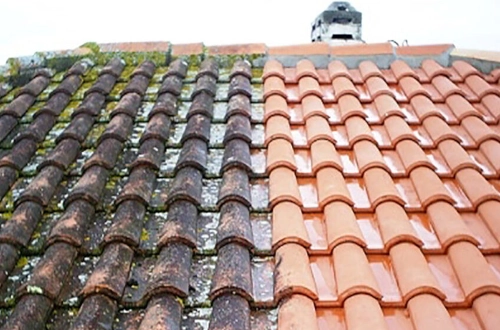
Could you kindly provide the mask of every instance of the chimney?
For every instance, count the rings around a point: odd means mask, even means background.
[[[362,42],[361,34],[362,20],[362,14],[355,9],[349,2],[335,1],[323,12],[316,18],[312,25],[311,40],[313,42],[328,42],[329,44],[358,43]]]

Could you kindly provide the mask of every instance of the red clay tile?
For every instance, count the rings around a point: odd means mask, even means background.
[[[382,73],[375,63],[371,61],[364,61],[359,64],[359,69],[363,80],[365,81],[369,78],[374,77],[378,77],[382,79],[384,79],[384,77]]]
[[[480,171],[479,166],[474,162],[466,151],[455,141],[449,140],[441,142],[438,146],[438,148],[441,153],[446,161],[447,165],[451,170],[454,177],[459,170],[466,168],[471,168]]]
[[[428,97],[429,99],[433,97],[432,96],[415,78],[409,77],[404,77],[399,82],[401,87],[408,99],[412,99],[416,96],[420,95]]]
[[[284,139],[290,142],[293,142],[293,140],[289,122],[287,118],[280,115],[274,115],[269,118],[266,124],[266,132],[265,145],[267,146],[272,140],[277,139]]]
[[[471,105],[465,98],[460,95],[452,95],[446,98],[446,103],[456,117],[460,121],[469,116],[475,116],[481,118],[480,112]]]
[[[278,95],[287,98],[287,96],[284,82],[281,78],[274,76],[272,76],[265,79],[264,84],[264,92],[263,96],[265,100],[272,95]]]
[[[373,100],[379,96],[383,95],[387,95],[393,97],[395,97],[394,93],[389,89],[389,87],[385,81],[385,80],[379,77],[371,77],[366,81],[366,85],[369,92]]]
[[[269,173],[276,168],[281,167],[285,167],[289,168],[294,171],[296,171],[297,167],[294,156],[294,151],[292,145],[289,141],[282,139],[275,139],[269,143],[267,153],[267,162],[266,171]]]
[[[274,295],[276,301],[279,301],[294,294],[302,294],[314,300],[318,298],[316,287],[309,263],[309,257],[304,247],[291,243],[282,246],[277,249],[276,254],[275,282]]]
[[[450,49],[454,48],[454,44],[436,44],[434,45],[422,45],[408,46],[396,47],[395,50],[397,55],[410,56],[436,55],[438,55],[450,50]]]
[[[349,71],[343,62],[337,60],[335,61],[330,62],[328,66],[329,76],[332,81],[337,78],[340,77],[344,77],[350,79],[351,81],[353,80],[349,72]]]
[[[334,168],[322,168],[316,173],[317,179],[318,190],[319,206],[322,209],[331,202],[338,201],[342,201],[352,206],[354,203],[351,198],[350,194],[345,184],[342,172]]]
[[[422,62],[422,68],[427,75],[432,81],[435,77],[439,76],[450,77],[450,73],[438,63],[432,59],[427,59]]]
[[[353,116],[359,116],[362,118],[366,118],[366,115],[362,106],[358,99],[354,95],[346,94],[338,98],[338,105],[340,112],[341,117],[340,117],[342,124],[349,118]]]
[[[317,80],[319,80],[319,78],[318,73],[317,73],[313,63],[310,60],[304,59],[298,62],[296,66],[296,79],[299,80],[303,77],[311,77]]]
[[[366,256],[361,247],[350,242],[346,242],[336,246],[333,250],[333,262],[338,288],[339,299],[342,303],[348,298],[352,296],[364,293],[378,299],[382,298],[378,284],[371,270]]]
[[[378,301],[371,296],[364,294],[359,294],[350,297],[344,301],[344,305],[346,322],[348,325],[348,329],[387,329],[387,323],[385,322],[383,313]]]
[[[423,246],[423,241],[419,238],[411,224],[409,219],[403,207],[396,203],[390,201],[379,204],[376,209],[376,217],[384,243],[385,249],[389,251],[394,245],[404,242],[412,243],[417,246]]]
[[[392,63],[391,64],[391,69],[398,81],[405,77],[412,77],[415,79],[419,80],[419,76],[418,75],[407,63],[402,60],[397,60]]]
[[[434,104],[428,97],[421,95],[417,95],[416,97],[412,98],[410,102],[419,120],[422,121],[426,118],[430,116],[439,116],[445,120],[445,119],[438,109]]]
[[[345,77],[341,76],[334,78],[332,83],[335,94],[335,96],[338,100],[341,96],[346,95],[352,95],[359,98],[360,94],[359,92],[356,88],[352,82],[352,81]]]
[[[299,97],[301,101],[304,97],[311,95],[314,95],[320,97],[324,96],[323,95],[320,86],[317,80],[309,76],[305,76],[299,80]]]
[[[321,116],[322,116],[328,119],[328,115],[326,112],[325,107],[322,100],[320,96],[314,95],[310,95],[306,96],[301,100],[302,104],[303,116],[304,120],[306,120],[311,117],[316,115]]]
[[[496,141],[492,140],[487,140],[480,145],[480,149],[481,151],[486,157],[492,165],[496,172],[500,174],[500,157],[497,156],[500,154],[500,143]]]
[[[391,55],[395,52],[391,43],[371,43],[369,44],[356,44],[337,46],[332,46],[330,54],[336,56],[351,56],[374,55]]]
[[[296,294],[285,300],[282,303],[279,307],[278,316],[278,329],[300,329],[319,330],[315,307],[313,301],[309,298],[299,294]]]
[[[396,145],[396,150],[404,165],[406,174],[409,175],[415,168],[423,166],[435,171],[435,166],[430,162],[421,148],[414,141],[406,140],[402,141]]]
[[[467,242],[457,242],[449,247],[448,255],[452,265],[457,275],[468,302],[471,303],[479,296],[487,293],[493,293],[500,294],[500,280],[493,272],[486,260],[477,247]]]
[[[366,247],[366,243],[357,222],[351,206],[343,202],[333,202],[325,206],[324,210],[326,230],[327,231],[328,247],[330,251],[337,245],[347,242],[350,242],[358,245],[362,247]]]
[[[358,116],[354,116],[347,119],[345,124],[349,140],[349,144],[352,145],[359,141],[364,140],[372,141],[374,144],[376,141],[372,134],[369,126],[366,121]]]
[[[272,238],[273,250],[274,250],[283,245],[290,243],[295,243],[305,247],[305,248],[309,248],[311,245],[304,222],[302,213],[300,207],[293,203],[285,201],[277,204],[273,210],[273,215],[272,224],[273,228],[272,233]]]
[[[342,172],[343,165],[340,158],[334,146],[330,141],[322,140],[317,140],[311,144],[311,150],[312,172],[314,174],[316,174],[318,170],[327,167],[335,168]]]
[[[210,55],[237,55],[260,54],[265,54],[267,50],[267,46],[262,43],[253,43],[249,44],[239,44],[229,45],[207,46],[207,53]]]
[[[327,140],[335,143],[328,121],[324,117],[320,116],[312,116],[306,120],[306,125],[305,125],[307,136],[307,141],[308,145],[309,145],[316,141],[321,140]]]
[[[172,56],[197,55],[203,53],[203,47],[204,47],[202,43],[192,43],[190,44],[173,44],[171,47],[171,52]]]
[[[477,145],[481,145],[485,141],[492,139],[500,142],[500,134],[494,131],[487,125],[483,121],[476,117],[467,117],[462,121],[462,125],[470,136],[473,138]]]
[[[433,141],[435,145],[437,145],[442,142],[448,140],[452,140],[457,141],[459,144],[461,141],[460,137],[447,125],[447,123],[440,118],[435,116],[429,116],[423,120],[423,126]]]
[[[384,127],[385,127],[391,141],[391,145],[395,146],[404,140],[408,140],[413,141],[418,144],[419,140],[417,136],[415,136],[412,130],[405,121],[404,119],[397,116],[391,116],[386,119],[384,123]]]
[[[387,172],[379,168],[370,168],[365,172],[363,176],[365,181],[366,187],[371,204],[371,208],[375,209],[378,205],[384,202],[388,201],[392,201],[399,204],[403,206],[405,205],[405,201],[401,197],[395,186],[393,181],[390,176]]]
[[[302,55],[325,55],[329,53],[330,48],[328,44],[324,42],[315,42],[313,43],[284,46],[274,46],[268,48],[268,54],[272,56],[273,55],[295,55],[293,56]]]
[[[488,228],[498,241],[500,238],[500,224],[497,220],[497,216],[500,211],[500,204],[496,201],[488,201],[481,204],[478,208],[478,213],[484,222],[487,224]]]
[[[450,195],[443,183],[435,173],[430,169],[426,167],[418,167],[413,170],[410,174],[410,178],[415,188],[415,190],[421,202],[422,208],[427,208],[431,204],[438,201],[444,201],[452,204],[453,205],[455,201]]]
[[[479,319],[483,328],[488,330],[496,328],[500,322],[500,315],[496,312],[496,308],[500,303],[500,296],[496,294],[484,294],[474,300],[472,307]]]
[[[453,95],[460,95],[465,97],[466,93],[452,82],[449,78],[448,78],[444,76],[440,75],[438,76],[433,78],[432,81],[433,86],[434,86],[445,99]]]
[[[482,106],[483,104],[489,112],[497,121],[500,120],[500,98],[496,95],[490,94],[482,98],[481,102]]]
[[[264,122],[267,122],[268,119],[274,115],[278,115],[282,116],[286,118],[291,118],[288,110],[288,106],[286,100],[286,98],[280,95],[270,95],[265,101],[265,107]]]
[[[430,205],[427,210],[430,220],[442,246],[446,250],[451,245],[457,242],[463,241],[467,241],[475,245],[480,244],[467,227],[460,215],[453,206],[445,202],[437,202]]]
[[[474,93],[476,95],[481,99],[487,95],[493,94],[494,95],[500,96],[500,89],[494,87],[489,84],[481,77],[477,75],[471,75],[465,79],[465,81],[467,85]]]
[[[369,141],[365,140],[361,140],[354,144],[353,149],[355,153],[360,175],[363,175],[365,171],[371,168],[380,168],[390,173],[392,172],[385,162],[380,151],[376,145]]]
[[[297,182],[295,175],[293,171],[284,167],[280,167],[273,170],[269,175],[269,203],[270,208],[272,208],[279,203],[284,201],[288,201],[296,204],[302,207],[302,201]]]
[[[457,172],[456,176],[457,180],[467,196],[472,203],[475,210],[480,204],[490,200],[495,200],[500,201],[500,193],[493,188],[493,187],[480,173],[473,169],[466,168]]]
[[[283,65],[278,61],[276,60],[268,60],[265,65],[263,70],[263,74],[262,78],[265,80],[270,77],[274,76],[279,78],[285,81],[285,77]]]
[[[452,63],[452,67],[457,71],[461,78],[465,80],[468,77],[472,75],[481,75],[479,71],[467,62],[461,60],[457,60]]]
[[[448,312],[439,298],[429,294],[423,294],[414,297],[408,301],[408,310],[415,329],[444,330],[456,330],[454,323],[452,321]]]

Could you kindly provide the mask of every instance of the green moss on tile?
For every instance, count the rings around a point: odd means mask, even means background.
[[[20,269],[24,267],[28,264],[28,258],[23,256],[24,257],[19,258],[19,259],[16,264],[15,268],[16,268]]]

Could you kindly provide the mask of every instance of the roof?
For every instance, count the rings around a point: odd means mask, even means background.
[[[31,58],[12,59],[4,70],[0,99],[0,329],[321,329],[495,329],[500,321],[500,229],[497,215],[500,210],[500,65],[488,56],[471,58],[448,45],[397,48],[387,43],[331,47],[323,43],[269,48],[262,44],[207,47],[201,44],[177,45],[166,43],[86,45],[75,50],[38,54]]]

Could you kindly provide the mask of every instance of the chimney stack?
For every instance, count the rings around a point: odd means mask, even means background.
[[[311,40],[313,42],[327,42],[330,44],[355,43],[361,43],[362,14],[355,9],[349,2],[335,1],[322,13],[317,17],[312,25]]]

